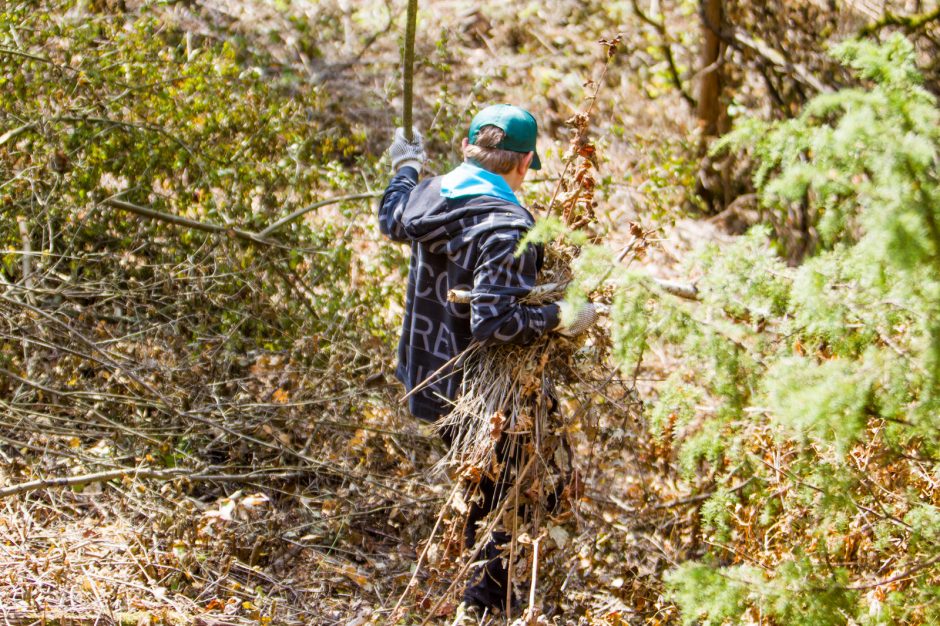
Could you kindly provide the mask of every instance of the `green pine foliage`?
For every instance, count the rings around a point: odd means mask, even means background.
[[[674,369],[646,413],[654,435],[670,441],[688,482],[713,493],[700,510],[708,554],[669,572],[666,585],[686,624],[925,624],[940,621],[940,420],[940,124],[940,107],[922,86],[910,42],[897,35],[883,44],[855,40],[836,47],[832,53],[856,73],[860,86],[815,98],[796,119],[772,123],[749,119],[719,143],[718,150],[748,151],[756,163],[754,181],[770,226],[758,226],[731,245],[705,247],[688,262],[687,275],[698,276],[699,302],[688,302],[660,292],[649,278],[625,271],[611,275],[617,287],[610,315],[615,357],[628,374],[640,368],[654,347],[675,357]],[[817,243],[814,256],[792,268],[781,258],[787,239],[777,236],[796,207],[805,210]],[[579,279],[571,293],[581,298],[592,290],[597,271]]]
[[[674,598],[680,606],[696,606],[701,619],[694,613],[687,613],[682,622],[687,625],[699,623],[703,626],[720,626],[728,620],[738,618],[747,607],[748,593],[747,580],[760,575],[747,568],[734,568],[734,571],[720,573],[714,568],[701,564],[691,563],[682,566],[667,576],[667,581],[671,584]],[[708,589],[708,595],[702,593],[701,589]]]
[[[669,586],[688,623],[737,623],[762,615],[780,624],[933,623],[937,618],[938,554],[938,406],[940,347],[940,180],[940,111],[934,98],[920,87],[912,46],[900,35],[879,46],[869,42],[847,42],[834,49],[834,55],[855,71],[864,86],[817,97],[797,119],[773,124],[750,120],[724,139],[719,149],[749,149],[757,163],[755,182],[765,209],[781,222],[797,203],[808,208],[819,240],[818,254],[796,269],[781,263],[770,231],[759,227],[729,249],[707,249],[694,263],[704,275],[702,304],[684,307],[699,322],[681,343],[672,343],[681,361],[712,358],[714,373],[733,372],[739,384],[718,383],[719,376],[693,376],[688,383],[701,389],[718,406],[700,430],[679,445],[703,449],[699,437],[711,437],[724,454],[724,484],[703,508],[707,534],[753,556],[761,567],[719,566],[710,561],[683,566],[669,575]],[[720,514],[729,508],[727,487],[749,477],[756,488],[738,492],[734,505],[763,509],[757,523],[728,530]],[[755,445],[765,432],[772,435],[773,451]],[[616,319],[618,324],[651,326],[649,320]],[[717,547],[715,557],[738,559]],[[661,309],[678,306],[660,298]]]

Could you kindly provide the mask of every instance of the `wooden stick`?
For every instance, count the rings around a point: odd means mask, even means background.
[[[414,139],[412,130],[413,124],[413,87],[414,45],[416,30],[417,0],[409,0],[406,25],[406,30],[404,42],[403,61],[404,68],[403,73],[403,126],[405,137],[410,143]]]
[[[655,278],[652,278],[653,282],[663,291],[671,295],[690,300],[695,301],[699,300],[697,288],[693,284],[682,283]],[[447,295],[448,302],[467,304],[472,303],[472,292],[469,290],[458,290],[454,289],[449,291]],[[561,286],[555,283],[548,283],[534,288],[530,292],[531,295],[539,295],[559,289]]]
[[[540,536],[533,540],[533,555],[532,570],[529,594],[529,609],[528,622],[531,626],[537,624],[538,610],[535,606],[535,594],[537,577],[538,555],[539,544],[543,536]]]
[[[453,289],[448,291],[447,298],[448,302],[467,304],[471,303],[472,298],[472,294],[470,290],[463,290]],[[560,283],[547,283],[533,287],[529,292],[528,296],[538,296],[555,291],[562,291],[566,285]]]

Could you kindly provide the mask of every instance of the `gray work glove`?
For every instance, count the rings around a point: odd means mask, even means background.
[[[389,153],[391,158],[393,172],[397,172],[402,167],[407,166],[411,166],[420,172],[426,159],[426,154],[424,148],[422,135],[413,127],[413,141],[410,142],[406,139],[403,128],[399,127],[395,132],[394,139],[389,149]]]
[[[570,337],[574,337],[581,334],[589,328],[596,322],[597,316],[597,311],[594,305],[590,302],[586,302],[576,309],[572,315],[563,317],[567,317],[567,324],[564,320],[554,329],[557,333]],[[567,307],[565,301],[558,302],[564,311]]]

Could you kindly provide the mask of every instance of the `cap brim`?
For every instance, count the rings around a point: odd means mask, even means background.
[[[541,170],[541,162],[538,153],[535,151],[533,151],[533,158],[529,169],[534,170]]]

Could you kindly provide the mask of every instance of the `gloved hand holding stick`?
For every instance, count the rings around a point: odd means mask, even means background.
[[[392,165],[392,171],[396,173],[401,168],[407,166],[413,167],[420,173],[426,157],[421,133],[411,126],[412,139],[406,137],[405,128],[400,127],[396,129],[393,141],[389,149]]]

